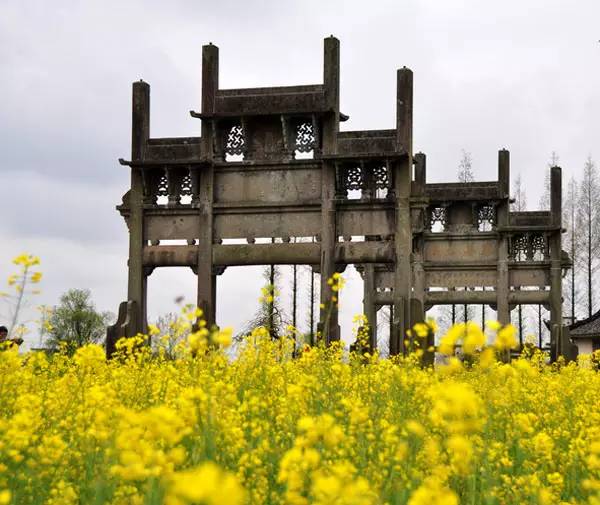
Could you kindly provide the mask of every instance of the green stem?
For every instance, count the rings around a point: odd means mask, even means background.
[[[27,278],[28,270],[29,266],[25,266],[25,268],[22,276],[20,285],[19,294],[11,323],[8,334],[10,338],[11,337],[14,329],[18,321],[18,317],[20,310],[24,294]]]

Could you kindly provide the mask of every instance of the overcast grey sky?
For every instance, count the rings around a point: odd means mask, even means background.
[[[42,256],[43,292],[34,303],[55,304],[61,292],[71,287],[89,287],[100,309],[115,311],[126,295],[127,227],[114,208],[128,187],[128,172],[115,161],[130,154],[130,83],[141,78],[152,84],[151,136],[199,136],[199,124],[187,112],[200,106],[201,46],[210,41],[220,47],[221,87],[287,85],[322,82],[322,39],[332,33],[341,40],[341,107],[350,117],[343,129],[391,128],[395,120],[395,70],[405,64],[414,71],[414,147],[428,154],[428,181],[454,180],[462,148],[471,152],[476,179],[495,179],[498,148],[510,149],[513,174],[522,173],[531,209],[537,205],[550,152],[557,151],[566,176],[579,173],[588,154],[599,156],[597,123],[600,116],[600,4],[598,0],[443,1],[423,0],[369,1],[126,1],[0,0],[0,186],[3,192],[0,219],[0,280],[13,271],[10,259],[23,250]],[[254,311],[259,287],[256,270],[229,269],[219,281],[220,322],[238,326]],[[150,276],[150,316],[173,310],[173,298],[180,293],[192,298],[195,278],[189,271],[164,269]],[[343,300],[344,325],[360,308],[360,282],[352,275]]]

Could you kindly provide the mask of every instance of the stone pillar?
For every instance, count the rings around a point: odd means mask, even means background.
[[[424,307],[425,303],[425,273],[424,269],[423,264],[422,254],[419,252],[414,255],[413,269],[412,273],[413,287],[413,297],[420,302],[421,306]],[[413,324],[420,321],[412,321]],[[421,319],[422,321],[424,318],[424,313]]]
[[[550,266],[550,310],[551,344],[551,354],[553,359],[564,354],[568,347],[569,342],[563,341],[562,336],[563,325],[562,316],[562,271],[561,264],[562,246],[561,242],[562,234],[562,193],[561,168],[554,166],[551,169],[550,208],[551,218],[554,229],[548,238],[549,243],[551,268]]]
[[[411,325],[425,320],[425,272],[423,264],[423,248],[424,242],[421,234],[419,234],[417,239],[413,238],[414,244],[412,254],[413,259],[412,266],[412,288],[413,288],[411,304]],[[413,156],[414,166],[414,180],[412,184],[412,196],[424,197],[425,193],[426,179],[426,156],[422,153],[418,153]],[[425,343],[425,353],[423,357],[423,363],[428,365],[433,363],[434,353],[427,350],[434,345],[434,338],[429,338]],[[426,208],[414,208],[411,212],[416,213],[413,220],[414,222],[423,223],[425,216]],[[419,232],[421,228],[419,224]]]
[[[337,240],[335,212],[335,168],[333,163],[323,161],[322,168],[322,193],[321,216],[321,248],[320,271],[321,277],[320,302],[321,306],[318,330],[321,336],[328,343],[340,339],[340,331],[338,321],[338,313],[337,302],[332,302],[332,295],[339,297],[339,293],[333,293],[327,281],[335,274],[335,248]]]
[[[331,36],[324,39],[324,88],[325,100],[334,118],[327,118],[326,122],[323,126],[323,143],[326,144],[328,149],[337,145],[337,135],[339,128],[339,89],[340,59],[340,44],[337,38]],[[325,144],[323,148],[323,154],[334,154],[334,152],[327,152]]]
[[[377,346],[377,308],[375,302],[376,291],[375,278],[375,264],[372,263],[364,265],[363,282],[363,313],[367,318],[369,326],[370,344],[371,350],[375,350]]]
[[[318,330],[327,343],[340,339],[337,303],[331,303],[332,292],[327,282],[335,272],[335,248],[337,241],[335,195],[335,163],[323,160],[322,164],[321,225],[321,256],[320,261],[321,283],[321,292],[320,296],[321,306]],[[332,36],[324,39],[324,85],[325,99],[331,112],[322,117],[322,151],[323,155],[337,154],[337,136],[339,129],[339,40]]]
[[[216,297],[215,288],[215,276],[213,273],[213,260],[212,256],[213,248],[213,213],[212,208],[213,200],[214,172],[212,164],[207,164],[201,174],[200,181],[199,206],[199,235],[197,267],[197,305],[203,312],[203,316],[209,327],[215,323],[215,301]]]
[[[423,239],[421,233],[418,238],[414,247],[413,256],[412,274],[413,294],[412,296],[420,302],[423,308],[425,305],[425,273],[423,265]],[[414,166],[414,179],[412,185],[412,196],[421,197],[425,197],[426,177],[426,155],[420,152],[415,154],[413,158]],[[411,212],[415,213],[413,221],[419,223],[417,231],[422,232],[422,225],[426,218],[426,206],[419,208],[414,208]]]
[[[409,306],[411,295],[411,263],[412,235],[410,213],[410,203],[412,176],[412,119],[413,97],[413,75],[410,69],[404,67],[397,72],[397,151],[406,155],[393,163],[393,175],[394,193],[396,198],[395,221],[395,235],[394,240],[396,261],[394,277],[393,302],[393,314],[392,331],[390,335],[390,354],[394,355],[404,351],[404,344],[405,332],[410,324],[410,311]]]
[[[202,46],[202,71],[201,110],[202,114],[213,114],[215,110],[215,99],[219,85],[219,50],[217,46],[211,44]],[[203,154],[212,159],[212,140],[213,140],[211,123],[203,120],[202,125]]]
[[[200,218],[199,223],[198,261],[197,266],[197,306],[204,312],[203,316],[209,327],[216,323],[216,282],[213,270],[213,210],[214,186],[213,149],[215,132],[210,120],[202,119],[201,129],[203,158],[207,161],[199,170],[198,209]],[[202,57],[202,96],[201,101],[202,113],[209,115],[213,113],[216,93],[218,89],[219,52],[216,46],[210,44],[203,46]]]
[[[142,81],[133,83],[132,98],[132,147],[131,186],[129,194],[129,203],[130,209],[129,224],[128,293],[128,300],[134,302],[135,312],[135,324],[136,332],[146,332],[146,277],[143,265],[143,249],[145,244],[144,235],[143,204],[143,184],[142,169],[137,163],[144,161],[147,142],[149,138],[150,106],[150,85]]]
[[[414,164],[414,174],[413,191],[413,195],[418,196],[423,196],[425,192],[426,180],[426,155],[420,152],[415,154],[413,158]]]
[[[497,284],[496,288],[498,321],[503,324],[510,324],[510,310],[508,301],[509,289],[509,280],[508,257],[509,249],[508,236],[504,233],[500,233],[498,240],[498,251]],[[503,149],[499,151],[498,160],[498,179],[500,183],[503,199],[497,208],[497,227],[501,228],[509,225],[509,203],[510,181],[510,156],[509,151]]]

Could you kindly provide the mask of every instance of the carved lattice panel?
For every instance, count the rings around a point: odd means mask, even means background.
[[[349,191],[360,190],[364,188],[364,176],[363,172],[362,167],[358,166],[350,166],[346,167],[344,175],[344,188]]]
[[[445,231],[447,227],[447,208],[443,206],[435,206],[429,208],[429,226],[430,231]]]
[[[548,259],[548,243],[545,234],[541,233],[523,233],[511,237],[510,244],[509,256],[512,261],[542,261]]]
[[[315,136],[314,127],[312,122],[305,121],[297,124],[295,134],[295,148],[298,152],[303,153],[307,153],[314,150],[315,142]]]
[[[375,188],[378,189],[390,189],[390,179],[388,171],[388,167],[385,165],[375,165],[372,170]]]
[[[523,261],[527,260],[527,258],[529,247],[529,242],[527,234],[519,234],[512,237],[510,241],[510,245],[509,256],[511,260],[516,261]]]
[[[241,124],[231,126],[229,130],[227,135],[225,147],[225,151],[226,155],[234,156],[243,154],[245,149],[245,141],[244,132]]]
[[[184,176],[182,179],[180,188],[180,192],[179,192],[181,196],[191,196],[192,194],[192,181],[190,173],[189,174],[189,170]]]
[[[153,199],[153,203],[160,204],[166,204],[167,202],[169,191],[169,182],[168,177],[166,171],[162,171],[162,173],[156,177],[156,185],[154,189]]]
[[[191,174],[189,170],[185,172],[185,174],[181,180],[180,185],[179,191],[180,201],[181,204],[187,204],[191,203],[193,194],[193,186]]]
[[[539,261],[546,259],[547,255],[547,246],[546,237],[542,233],[531,234],[530,247],[530,255],[532,260]]]
[[[478,208],[477,220],[478,222],[478,229],[481,231],[489,231],[495,229],[496,225],[496,209],[494,205],[483,205]]]
[[[156,190],[156,196],[167,196],[168,194],[168,178],[166,172],[163,172],[158,180],[158,182]]]

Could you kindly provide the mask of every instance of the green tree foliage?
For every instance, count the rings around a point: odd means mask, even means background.
[[[46,343],[47,347],[54,350],[64,346],[67,353],[72,354],[77,348],[90,343],[103,343],[106,332],[106,327],[112,318],[112,314],[98,312],[93,304],[90,291],[86,289],[70,289],[61,296],[59,305],[55,308],[49,321],[49,336]]]

